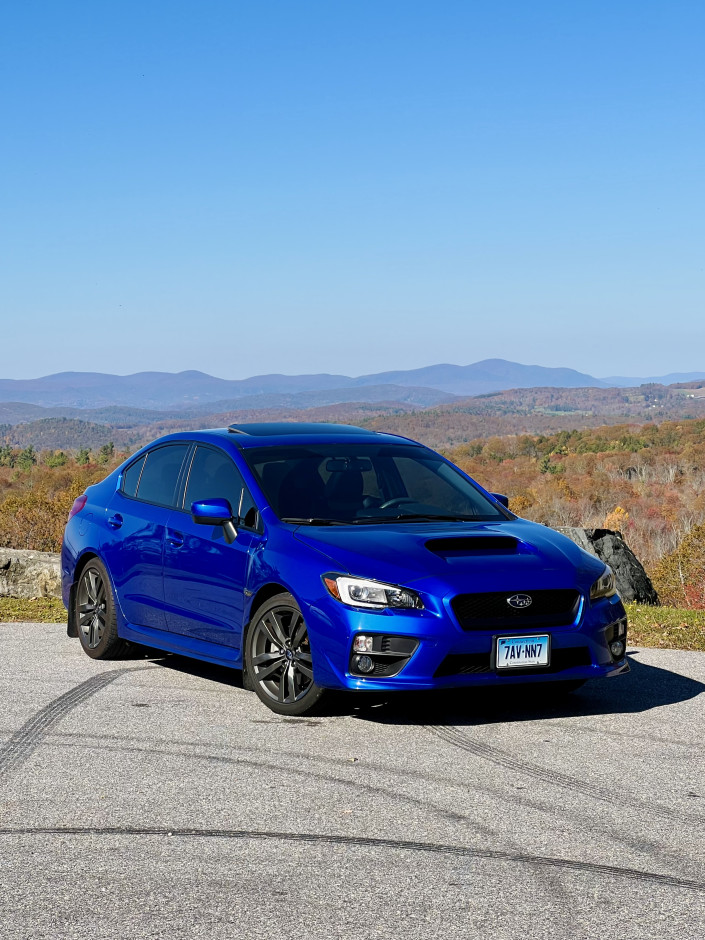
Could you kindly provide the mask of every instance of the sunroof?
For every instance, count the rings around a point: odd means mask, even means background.
[[[246,423],[229,426],[229,432],[254,436],[273,436],[341,434],[350,435],[356,434],[369,435],[375,433],[366,429],[347,425],[319,423],[290,423],[281,422],[277,423]]]

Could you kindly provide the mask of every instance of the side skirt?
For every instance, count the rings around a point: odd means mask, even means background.
[[[134,643],[223,666],[242,670],[242,655],[241,650],[207,642],[176,634],[144,627],[139,627],[129,624],[121,618],[118,630],[119,636]]]

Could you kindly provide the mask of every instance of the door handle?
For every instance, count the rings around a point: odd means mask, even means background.
[[[110,526],[116,529],[120,528],[123,523],[123,517],[119,513],[115,513],[115,514],[109,517],[107,521]]]
[[[184,543],[184,538],[182,534],[174,531],[168,530],[166,536],[166,540],[169,545],[176,548],[182,547]]]

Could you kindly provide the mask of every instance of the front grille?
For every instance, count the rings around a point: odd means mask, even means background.
[[[551,661],[549,667],[533,667],[514,670],[510,669],[501,671],[500,675],[530,675],[553,674],[569,669],[593,664],[588,647],[573,647],[562,649],[552,649],[551,654]],[[468,654],[451,654],[446,656],[434,673],[434,677],[441,677],[488,673],[492,671],[490,653],[470,653]]]
[[[489,592],[457,595],[451,602],[452,609],[463,630],[493,630],[500,629],[521,630],[535,626],[548,627],[568,625],[574,621],[580,600],[579,591],[572,589]],[[530,596],[532,601],[530,607],[516,608],[508,604],[508,599],[518,593]]]

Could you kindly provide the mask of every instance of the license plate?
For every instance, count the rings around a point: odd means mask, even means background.
[[[535,666],[549,666],[549,635],[544,635],[498,637],[496,643],[496,666],[497,670]]]

